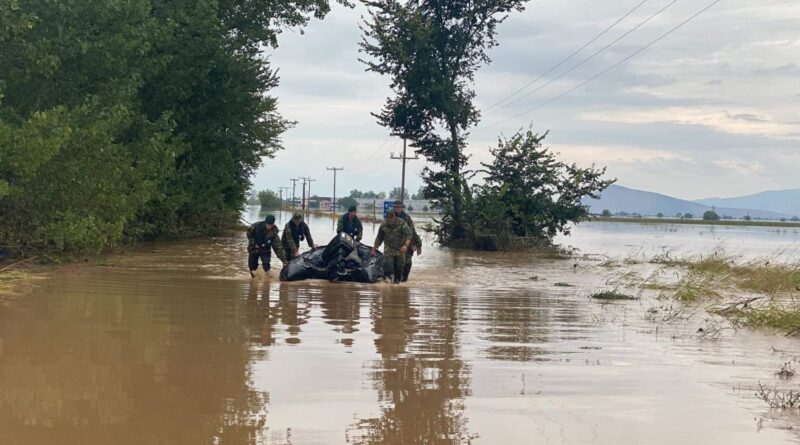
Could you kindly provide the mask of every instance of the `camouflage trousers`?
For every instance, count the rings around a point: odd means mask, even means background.
[[[405,261],[403,273],[401,281],[405,282],[408,280],[413,262],[412,260],[414,252],[410,248],[405,257]]]
[[[399,252],[393,252],[389,253],[384,253],[384,277],[388,279],[391,277],[395,281],[401,281],[404,275],[404,271],[406,263],[406,254]]]

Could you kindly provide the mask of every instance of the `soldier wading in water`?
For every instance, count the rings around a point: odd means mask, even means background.
[[[407,251],[405,256],[405,260],[403,276],[401,281],[405,282],[407,281],[411,270],[414,251],[416,251],[418,256],[422,254],[421,245],[421,239],[416,231],[412,218],[404,210],[405,207],[403,201],[397,199],[394,203],[393,210],[396,216],[403,220],[409,227],[412,233],[412,242]]]
[[[274,251],[276,256],[280,259],[284,267],[288,264],[287,258],[282,247],[278,229],[275,225],[275,217],[271,214],[266,216],[265,220],[251,225],[247,230],[248,246],[248,264],[251,277],[255,277],[255,272],[258,268],[258,260],[261,259],[263,269],[267,273],[270,269],[270,248]]]
[[[308,226],[304,221],[303,213],[295,212],[291,220],[285,226],[282,235],[282,242],[283,248],[286,254],[290,259],[299,255],[300,242],[306,240],[310,248],[316,248]]]
[[[412,234],[411,230],[405,222],[391,210],[380,226],[372,251],[374,256],[378,247],[385,242],[384,255],[384,276],[387,278],[391,277],[394,283],[400,283],[403,277],[407,252],[412,239]]]

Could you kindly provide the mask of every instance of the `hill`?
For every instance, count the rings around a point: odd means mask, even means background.
[[[737,197],[723,198],[709,198],[696,201],[701,204],[710,206],[744,208],[753,208],[795,216],[800,216],[800,189],[787,189],[789,190],[767,191],[751,195]]]
[[[704,212],[712,209],[712,205],[680,199],[657,193],[633,189],[618,185],[612,185],[602,193],[600,199],[596,200],[589,198],[583,200],[583,204],[589,206],[592,213],[600,213],[606,209],[613,213],[625,212],[630,213],[636,213],[646,216],[653,216],[659,213],[669,217],[674,216],[678,213],[690,213],[696,217],[701,217]],[[745,208],[739,208],[723,206],[717,206],[715,210],[721,216],[726,215],[737,219],[749,215],[754,218],[771,219],[789,218],[793,215],[774,211]]]

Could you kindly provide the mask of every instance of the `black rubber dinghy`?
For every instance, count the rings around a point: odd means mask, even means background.
[[[325,279],[331,281],[343,281],[367,283],[374,283],[383,278],[383,254],[378,251],[374,257],[371,253],[371,246],[364,245],[346,234],[341,234],[333,238],[327,246],[321,247],[308,251],[293,259],[289,263],[281,272],[280,278],[284,281],[297,281],[309,279]]]

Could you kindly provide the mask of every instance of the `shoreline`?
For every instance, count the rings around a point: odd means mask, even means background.
[[[714,221],[710,220],[694,219],[658,218],[636,218],[614,217],[590,217],[586,222],[608,222],[632,224],[657,225],[693,225],[716,226],[765,227],[788,228],[795,228],[800,229],[800,222],[786,221],[767,221],[763,220],[757,221],[731,220],[718,220]]]

